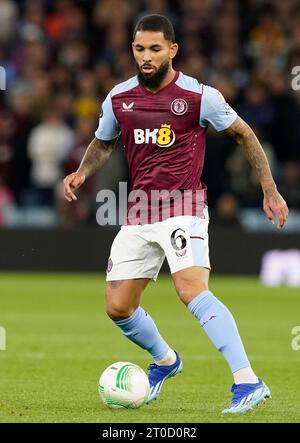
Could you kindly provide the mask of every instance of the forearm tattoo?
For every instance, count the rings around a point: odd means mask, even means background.
[[[264,190],[271,187],[275,187],[275,185],[269,165],[267,158],[263,149],[261,145],[253,131],[242,119],[238,117],[234,123],[226,130],[228,134],[232,137],[241,145],[246,157],[251,165],[255,171],[260,182]]]
[[[83,171],[87,177],[91,175],[102,168],[109,158],[111,154],[113,148],[117,140],[105,141],[99,140],[95,138],[89,145],[87,149],[79,167],[79,170]]]

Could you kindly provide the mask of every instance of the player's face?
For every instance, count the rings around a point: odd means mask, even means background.
[[[163,79],[167,73],[171,66],[171,61],[175,56],[178,49],[178,45],[165,39],[163,32],[142,31],[138,31],[135,36],[135,39],[132,45],[134,57],[139,71],[139,77],[147,82],[147,80],[152,81],[159,77]]]

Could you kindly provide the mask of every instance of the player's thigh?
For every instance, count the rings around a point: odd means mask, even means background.
[[[130,317],[133,312],[137,309],[140,304],[141,295],[150,280],[146,278],[141,278],[139,279],[132,279],[108,281],[106,284],[105,297],[106,311],[111,319],[118,320]]]
[[[202,292],[208,290],[210,270],[207,268],[197,266],[187,268],[183,269],[172,274],[172,278],[177,292],[182,302],[187,305],[192,301],[192,299]]]

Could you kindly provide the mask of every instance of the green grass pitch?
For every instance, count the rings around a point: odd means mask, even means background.
[[[196,320],[177,298],[170,277],[162,275],[155,284],[151,283],[145,291],[142,305],[152,315],[165,339],[181,354],[184,364],[183,373],[166,382],[158,400],[137,410],[109,410],[100,401],[97,390],[100,373],[111,363],[121,360],[137,363],[146,370],[151,360],[147,353],[125,339],[104,312],[104,276],[91,274],[28,274],[2,273],[0,277],[0,325],[6,328],[7,343],[5,351],[0,351],[0,422],[145,422],[185,422],[300,422],[300,352],[292,349],[292,328],[300,324],[300,290],[283,287],[272,289],[262,287],[255,278],[230,277],[211,277],[211,289],[230,309],[236,318],[242,338],[254,369],[268,384],[274,399],[245,415],[233,416],[222,416],[219,412],[230,402],[232,378],[227,364],[213,346]]]

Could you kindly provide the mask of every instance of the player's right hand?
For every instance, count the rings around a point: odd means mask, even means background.
[[[287,220],[289,211],[287,205],[285,201],[276,188],[272,188],[264,190],[264,195],[263,208],[267,217],[271,222],[273,224],[275,224],[275,215],[278,221],[277,228],[282,228]]]
[[[83,172],[77,171],[65,177],[64,182],[63,180],[64,186],[64,196],[66,200],[70,202],[77,199],[76,194],[75,196],[74,191],[77,189],[85,182],[86,178],[85,174]]]

